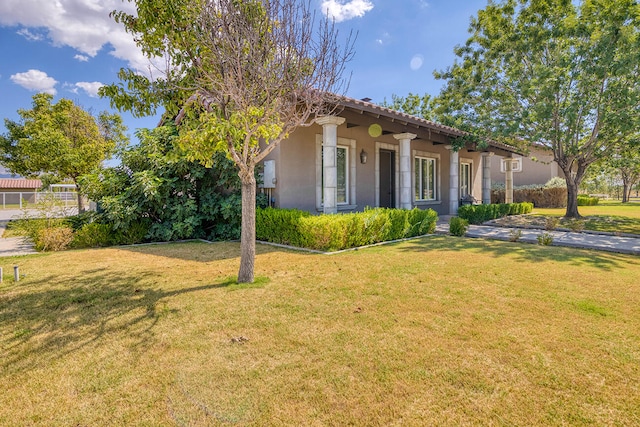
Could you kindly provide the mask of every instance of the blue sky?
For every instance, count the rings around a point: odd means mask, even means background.
[[[17,109],[30,109],[32,95],[41,91],[54,94],[56,100],[63,97],[71,99],[86,109],[94,111],[111,110],[108,100],[97,97],[97,89],[103,84],[115,82],[119,68],[130,67],[143,71],[148,70],[148,63],[138,50],[130,36],[107,16],[112,9],[133,8],[126,0],[1,0],[0,5],[0,50],[3,58],[0,62],[0,118],[18,119]],[[405,95],[410,92],[437,94],[443,82],[433,79],[432,71],[444,69],[453,63],[453,47],[466,41],[470,18],[487,5],[487,0],[311,0],[319,13],[329,13],[336,21],[339,30],[345,38],[351,29],[358,33],[355,49],[355,57],[347,66],[347,71],[353,74],[347,95],[356,98],[370,98],[377,103],[391,99],[392,94]],[[120,112],[134,142],[133,132],[136,128],[155,127],[158,117],[134,118],[127,113]],[[7,132],[1,120],[0,133]]]

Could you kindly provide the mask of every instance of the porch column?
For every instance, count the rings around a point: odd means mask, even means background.
[[[491,187],[492,183],[491,174],[491,160],[494,153],[490,152],[485,152],[487,153],[482,153],[482,192],[482,204],[491,204]]]
[[[412,209],[411,186],[411,149],[410,151],[411,140],[415,139],[418,135],[410,133],[394,134],[393,137],[399,141],[400,171],[399,170],[400,178],[400,208],[407,209]]]
[[[344,118],[333,116],[327,116],[316,119],[316,122],[323,127],[323,136],[322,140],[323,148],[323,213],[328,214],[333,214],[337,213],[337,127],[345,122]]]
[[[505,203],[513,203],[513,162],[511,157],[507,157],[509,158],[505,158]]]
[[[446,146],[450,153],[449,194],[449,215],[457,215],[459,204],[459,153],[454,150],[452,146]]]

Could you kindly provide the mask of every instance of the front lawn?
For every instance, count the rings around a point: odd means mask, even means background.
[[[0,425],[67,426],[71,425],[242,426],[287,425],[632,425],[640,423],[640,259],[635,256],[504,242],[433,236],[411,241],[328,256],[287,251],[259,244],[255,285],[237,285],[230,279],[238,269],[238,243],[188,243],[73,251],[0,259],[5,274],[0,290]],[[23,279],[13,283],[13,265],[19,265]]]

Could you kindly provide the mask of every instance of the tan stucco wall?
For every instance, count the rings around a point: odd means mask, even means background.
[[[316,199],[316,135],[322,135],[322,127],[315,124],[309,127],[300,128],[278,146],[266,159],[275,160],[276,184],[273,194],[276,206],[284,208],[297,208],[318,214]],[[344,124],[338,127],[338,138],[344,138],[355,141],[355,173],[356,187],[355,210],[363,210],[366,206],[377,207],[376,188],[376,142],[396,147],[400,144],[391,133],[374,138],[369,135],[367,126],[348,127]],[[442,215],[449,213],[449,171],[450,153],[445,144],[435,144],[424,139],[411,140],[411,163],[413,168],[415,151],[430,153],[439,156],[437,171],[439,186],[438,202],[412,203],[421,208],[432,208]],[[476,199],[482,200],[482,166],[480,153],[461,150],[458,158],[470,161],[472,165],[473,188],[472,193]],[[364,149],[368,156],[367,164],[360,164],[360,152]],[[396,188],[399,188],[399,178],[396,174]],[[400,193],[396,191],[396,201]],[[413,181],[412,183],[412,201],[413,199]],[[400,155],[396,151],[396,159]]]
[[[514,155],[513,158],[521,158],[522,166],[522,172],[513,172],[514,186],[531,185],[543,185],[551,179],[558,176],[562,177],[564,176],[557,163],[553,161],[553,155],[543,149],[532,148],[528,157]],[[505,175],[501,170],[501,162],[503,157],[497,156],[493,156],[492,161],[492,181],[496,183],[505,183]]]

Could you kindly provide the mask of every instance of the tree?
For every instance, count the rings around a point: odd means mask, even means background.
[[[386,97],[382,102],[381,106],[397,111],[403,112],[410,115],[423,118],[427,120],[435,120],[436,116],[434,110],[433,100],[430,94],[426,94],[421,97],[417,94],[410,93],[405,97],[394,94],[391,97],[391,103],[387,102]]]
[[[622,144],[610,161],[610,167],[614,169],[622,181],[623,186],[622,203],[630,202],[631,192],[634,187],[640,180],[640,145],[637,140]]]
[[[337,41],[337,32],[329,21],[323,19],[318,26],[308,3],[294,0],[219,0],[214,2],[197,0],[136,0],[137,16],[115,11],[113,16],[135,35],[138,44],[149,57],[164,54],[171,67],[159,78],[145,78],[130,70],[121,72],[119,77],[127,83],[103,88],[102,94],[110,96],[114,105],[145,115],[163,105],[172,117],[176,117],[181,129],[180,145],[188,159],[210,165],[215,152],[222,150],[235,162],[242,185],[241,261],[238,282],[252,282],[254,277],[255,247],[255,199],[256,191],[255,166],[297,127],[310,125],[315,117],[329,113],[327,108],[335,104],[335,94],[344,89],[345,81],[341,78],[346,62],[352,57],[352,44],[348,38],[345,49],[340,50]]]
[[[640,8],[635,0],[584,0],[577,5],[570,0],[507,0],[498,3],[491,1],[470,24],[470,37],[465,45],[456,48],[457,61],[448,70],[434,74],[447,82],[440,96],[441,113],[455,117],[476,128],[480,136],[514,144],[524,140],[540,142],[550,147],[559,166],[563,170],[567,184],[567,217],[579,217],[577,202],[578,189],[588,167],[600,158],[611,154],[610,148],[638,127],[640,110],[640,86],[636,84],[640,75]]]
[[[9,133],[0,136],[0,163],[14,173],[26,176],[32,176],[47,172],[61,179],[70,179],[77,187],[79,212],[84,212],[83,191],[77,179],[100,166],[102,162],[111,156],[119,146],[126,144],[127,139],[124,133],[125,129],[119,116],[103,112],[96,118],[67,99],[62,99],[52,105],[52,95],[41,93],[33,96],[33,109],[17,111],[21,117],[21,122],[4,120]]]

